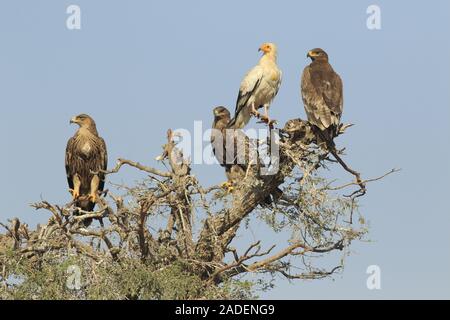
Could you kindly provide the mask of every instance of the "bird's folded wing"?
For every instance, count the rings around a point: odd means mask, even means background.
[[[103,138],[99,137],[100,160],[101,171],[102,170],[107,170],[108,157],[106,144]],[[105,182],[105,176],[104,172],[99,174],[100,179],[99,190],[103,191]]]
[[[276,75],[274,79],[274,85],[275,89],[274,94],[274,98],[277,95],[281,85],[282,81],[282,74],[281,70],[276,70]]]
[[[336,116],[340,117],[343,111],[343,86],[342,81],[339,75],[335,73],[331,73],[329,78],[326,82],[321,88],[323,98],[326,104],[329,108]]]
[[[312,74],[309,66],[304,69],[302,76],[301,85],[301,93],[304,104],[305,110],[307,114],[309,122],[317,126],[323,130],[329,127],[334,122],[330,107],[326,103],[324,95],[325,87],[321,82],[314,78],[314,74]]]
[[[248,101],[258,88],[261,84],[262,80],[264,76],[264,71],[261,66],[257,65],[247,73],[241,83],[237,100],[236,107],[235,116],[237,116],[242,109],[246,106]]]
[[[70,190],[71,189],[73,189],[73,185],[72,176],[73,172],[71,172],[72,164],[72,151],[74,142],[74,138],[72,136],[68,141],[66,148],[65,157],[65,166],[67,178]]]

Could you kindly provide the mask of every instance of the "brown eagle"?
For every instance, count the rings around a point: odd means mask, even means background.
[[[65,165],[68,183],[73,199],[75,206],[85,211],[93,211],[101,191],[103,191],[105,180],[105,176],[101,171],[107,169],[107,151],[105,142],[98,134],[94,120],[89,115],[81,114],[69,120],[70,122],[79,125],[79,129],[72,138],[70,138],[67,144],[65,158]],[[85,224],[89,225],[91,221],[85,220]]]
[[[312,60],[311,64],[304,69],[301,80],[301,93],[307,117],[309,122],[317,132],[319,143],[323,140],[332,147],[333,139],[338,134],[341,116],[343,111],[343,86],[341,78],[333,69],[329,63],[327,54],[323,49],[317,48],[309,51],[307,55]]]
[[[227,129],[231,118],[229,110],[222,106],[220,106],[213,109],[214,119],[212,127],[211,142],[213,152],[220,165],[224,167],[228,182],[224,183],[224,187],[227,187],[230,192],[234,186],[239,180],[244,178],[246,166],[242,164],[242,165],[235,164],[235,162],[237,151],[237,146],[233,144],[233,148],[227,148]],[[228,137],[230,137],[230,133],[233,134],[233,130],[229,128]]]
[[[222,106],[213,109],[214,116],[214,120],[212,125],[211,142],[213,152],[220,165],[224,167],[227,180],[223,185],[230,193],[234,187],[245,178],[249,163],[258,167],[259,161],[257,152],[255,148],[255,154],[251,153],[250,150],[252,141],[246,136],[242,130],[236,129],[229,129],[230,113],[228,109]],[[272,195],[267,196],[263,201],[263,204],[268,205],[272,203],[272,199],[277,200],[281,197],[282,191],[278,188],[273,191]],[[234,140],[230,142],[230,138]]]

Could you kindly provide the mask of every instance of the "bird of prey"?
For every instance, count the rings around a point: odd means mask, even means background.
[[[220,165],[224,167],[227,179],[223,185],[229,192],[233,191],[235,185],[245,179],[248,170],[250,166],[259,166],[258,152],[250,139],[246,136],[242,130],[238,130],[227,128],[230,121],[230,113],[228,109],[222,106],[213,109],[214,119],[212,126],[211,143],[213,152]],[[277,188],[263,200],[263,204],[270,205],[273,201],[271,199],[278,200],[281,196],[283,192]]]
[[[281,84],[282,74],[281,70],[277,67],[277,48],[275,44],[271,43],[265,43],[258,49],[264,53],[257,65],[247,73],[241,83],[237,100],[234,118],[229,123],[229,128],[242,129],[250,120],[252,114],[270,125],[274,122],[269,119],[268,110],[270,105],[277,93]],[[265,113],[262,117],[257,109],[264,108]]]
[[[78,124],[79,128],[73,137],[69,139],[66,149],[65,160],[65,165],[68,183],[73,199],[75,206],[85,211],[92,211],[96,204],[100,193],[104,190],[105,176],[102,170],[107,170],[107,151],[105,142],[98,134],[94,120],[89,115],[81,114],[72,118],[69,123]],[[86,225],[90,224],[91,220],[85,220]]]
[[[244,178],[246,165],[244,164],[237,164],[237,148],[236,141],[231,142],[229,141],[227,145],[227,137],[230,138],[235,139],[234,135],[235,133],[233,129],[228,129],[228,125],[230,121],[230,113],[228,109],[222,106],[220,106],[213,109],[214,119],[212,127],[211,142],[213,152],[220,165],[224,167],[227,178],[228,181],[223,184],[230,192],[233,188],[233,187],[239,180]]]
[[[301,93],[305,109],[309,123],[315,128],[318,134],[319,144],[328,143],[331,147],[333,144],[333,139],[338,134],[341,116],[343,111],[343,86],[341,78],[333,69],[328,60],[328,55],[323,49],[317,48],[309,51],[307,55],[312,61],[309,66],[305,67],[301,79]]]

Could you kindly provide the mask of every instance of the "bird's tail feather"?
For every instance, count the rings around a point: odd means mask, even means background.
[[[315,132],[317,140],[317,145],[324,149],[329,150],[335,149],[335,146],[334,139],[337,135],[337,131],[336,127],[332,125],[328,128],[322,131],[319,127],[313,126],[313,131]]]

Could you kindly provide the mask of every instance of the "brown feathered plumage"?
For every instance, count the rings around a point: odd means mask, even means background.
[[[230,140],[227,146],[227,131],[229,136],[234,133],[234,130],[226,130],[230,121],[230,111],[226,108],[221,106],[215,108],[213,111],[214,115],[214,119],[212,127],[211,142],[213,152],[220,165],[224,167],[228,182],[233,185],[245,176],[245,170],[246,166],[243,164],[237,164],[237,152],[238,144],[231,141]]]
[[[104,190],[105,176],[100,170],[107,170],[107,151],[105,142],[98,134],[94,120],[89,116],[85,114],[81,114],[71,119],[70,123],[78,124],[80,127],[73,137],[69,139],[66,149],[65,160],[65,165],[68,183],[76,206],[85,211],[93,211],[100,192]],[[87,225],[91,221],[86,221]],[[99,174],[92,174],[96,172]]]
[[[213,109],[214,119],[212,126],[211,143],[213,152],[220,165],[224,167],[229,186],[233,186],[241,182],[245,177],[249,163],[259,167],[257,149],[250,146],[251,140],[246,136],[242,130],[236,129],[229,129],[230,113],[227,108],[220,106]],[[267,196],[264,200],[264,204],[272,204],[272,197],[276,200],[280,198],[282,191],[277,188],[271,196]],[[251,148],[255,151],[251,153]]]
[[[328,54],[323,50],[319,48],[308,51],[307,57],[312,59],[311,64],[304,69],[301,81],[301,93],[305,109],[309,122],[317,128],[320,135],[319,140],[327,139],[332,145],[332,140],[338,133],[341,117],[343,110],[343,86],[341,78],[333,69],[328,60]]]

